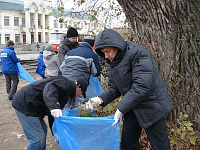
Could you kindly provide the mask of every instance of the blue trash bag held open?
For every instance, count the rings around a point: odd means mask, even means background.
[[[63,117],[59,118],[55,118],[52,130],[54,135],[56,139],[59,143],[60,150],[119,150],[120,148],[120,125],[119,121],[116,125],[112,126],[113,121],[113,116],[103,117],[76,117],[78,114],[78,110],[77,108],[75,109],[67,110],[63,110]]]
[[[20,63],[17,63],[18,69],[18,74],[20,78],[29,82],[34,82],[35,80],[24,68]]]
[[[89,93],[89,96],[90,98],[95,97],[100,95],[104,90],[100,82],[97,77],[93,77],[91,74],[89,81],[89,84],[87,89]]]

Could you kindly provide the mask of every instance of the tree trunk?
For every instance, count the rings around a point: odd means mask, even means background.
[[[200,127],[200,87],[200,39],[200,0],[117,0],[123,9],[127,18],[129,21],[134,31],[136,37],[136,41],[151,51],[157,63],[163,77],[166,83],[170,94],[173,101],[173,110],[170,114],[168,118],[171,121],[176,121],[180,113],[181,112],[189,114],[189,119],[194,122],[197,127]]]

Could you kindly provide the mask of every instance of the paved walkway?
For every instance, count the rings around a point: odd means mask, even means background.
[[[39,53],[35,54],[17,54],[17,57],[21,59],[19,60],[37,60],[38,54]]]

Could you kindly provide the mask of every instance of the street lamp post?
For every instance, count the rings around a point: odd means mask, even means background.
[[[33,27],[31,27],[28,29],[32,36],[33,31]],[[32,43],[32,38],[31,40],[31,45]]]

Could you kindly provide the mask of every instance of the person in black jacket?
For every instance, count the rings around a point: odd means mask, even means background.
[[[149,51],[142,46],[134,42],[126,41],[120,36],[120,34],[110,29],[106,29],[98,34],[96,38],[95,45],[95,50],[97,54],[106,59],[106,63],[108,79],[108,86],[107,90],[98,97],[93,98],[86,104],[86,108],[94,109],[92,108],[99,105],[105,106],[117,98],[122,95],[123,96],[117,105],[117,110],[114,116],[114,121],[113,125],[117,123],[123,116],[124,118],[122,134],[122,150],[140,150],[139,139],[140,135],[143,127],[144,128],[150,141],[151,145],[154,150],[171,150],[166,127],[166,116],[171,110],[172,105],[171,100],[164,82],[155,62],[152,56]]]
[[[87,84],[84,80],[80,79],[73,81],[67,79],[67,78],[59,76],[60,77],[52,77],[37,81],[36,81],[21,88],[15,95],[13,99],[12,103],[25,134],[28,140],[28,150],[46,150],[46,143],[47,127],[43,119],[44,117],[48,115],[50,128],[51,128],[54,120],[53,117],[61,117],[62,113],[61,109],[66,105],[72,105],[75,98],[80,96],[82,93],[85,97],[85,92],[87,88]]]
[[[62,63],[67,52],[68,52],[73,49],[78,47],[79,45],[77,41],[78,35],[78,33],[76,29],[72,27],[70,27],[67,32],[67,35],[63,37],[63,40],[62,40],[58,50],[58,55],[60,63],[61,65]]]

